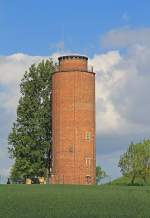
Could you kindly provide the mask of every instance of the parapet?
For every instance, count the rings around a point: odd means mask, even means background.
[[[67,56],[62,56],[58,58],[59,62],[59,71],[86,71],[88,70],[88,58],[84,56],[74,55],[71,55]]]

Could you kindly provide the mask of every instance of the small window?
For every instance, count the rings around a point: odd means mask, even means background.
[[[91,167],[91,158],[87,158],[85,159],[86,163],[86,167],[89,168]]]
[[[85,139],[88,141],[90,141],[91,137],[91,133],[90,132],[86,132]]]
[[[86,167],[88,167],[88,159],[86,157]]]

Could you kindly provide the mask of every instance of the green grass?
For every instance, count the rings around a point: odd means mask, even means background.
[[[131,185],[131,178],[126,177],[122,176],[122,177],[116,179],[111,182],[112,185],[124,185],[122,186],[127,185]],[[136,178],[135,181],[135,185],[138,186],[139,185],[140,186],[141,185],[150,185],[150,181],[148,179],[146,183],[147,184],[144,183],[143,179],[139,178]]]
[[[67,218],[150,218],[150,187],[148,186],[141,187],[119,186],[108,185],[96,186],[79,186],[47,185],[0,185],[0,218]]]

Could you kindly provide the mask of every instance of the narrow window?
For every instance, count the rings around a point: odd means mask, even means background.
[[[86,132],[85,139],[88,141],[90,141],[91,137],[91,133],[90,132]]]
[[[89,168],[91,167],[91,158],[86,158],[85,161],[86,167]]]
[[[88,167],[88,159],[86,157],[86,167]]]

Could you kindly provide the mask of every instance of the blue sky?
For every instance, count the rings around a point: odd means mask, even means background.
[[[16,107],[18,103],[19,95],[19,84],[25,70],[33,63],[37,63],[41,60],[50,57],[56,58],[62,54],[75,53],[86,54],[89,58],[89,64],[94,66],[96,74],[96,107],[97,114],[96,118],[97,122],[97,163],[101,165],[113,179],[120,175],[119,169],[117,165],[120,155],[124,152],[131,141],[138,141],[149,137],[150,129],[150,119],[148,115],[150,110],[150,102],[148,96],[150,89],[150,15],[150,0],[116,0],[70,1],[66,0],[62,1],[55,1],[45,0],[41,1],[29,0],[24,1],[16,0],[0,0],[0,175],[8,175],[12,162],[9,160],[7,150],[7,137],[9,133],[13,122],[16,118]]]
[[[16,0],[0,0],[0,55],[7,55],[19,52],[27,53],[33,55],[48,55],[56,49],[56,44],[62,41],[64,41],[66,49],[75,52],[87,53],[89,55],[102,50],[100,46],[100,38],[103,34],[111,29],[123,26],[139,27],[148,26],[150,23],[150,15],[149,11],[150,7],[150,2],[145,0],[141,1],[129,0],[119,1],[121,0],[108,0],[78,1],[80,0],[72,1],[67,0],[63,1],[57,1],[45,0],[41,1],[29,0],[24,1]]]

